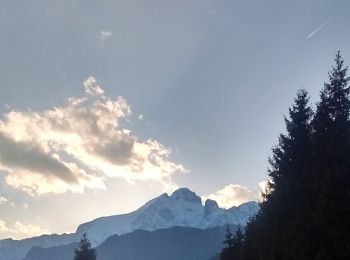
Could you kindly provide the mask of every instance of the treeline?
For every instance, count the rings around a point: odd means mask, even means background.
[[[308,260],[315,259],[319,260],[350,259],[350,127],[349,112],[350,108],[348,67],[345,65],[339,51],[335,58],[335,64],[329,74],[329,81],[325,83],[320,95],[320,100],[313,111],[309,103],[308,93],[303,89],[298,92],[293,105],[289,110],[289,116],[285,118],[286,133],[280,135],[278,143],[272,150],[272,156],[269,160],[270,165],[268,173],[270,179],[259,213],[248,224],[243,233],[240,229],[234,235],[228,230],[225,241],[225,246],[220,255],[221,260]]]

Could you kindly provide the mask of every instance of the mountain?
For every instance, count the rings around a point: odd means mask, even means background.
[[[215,256],[220,252],[225,233],[225,227],[218,227],[207,229],[199,229],[187,227],[175,227],[168,229],[162,229],[154,231],[149,231],[139,230],[123,235],[114,235],[110,237],[104,242],[96,248],[97,254],[99,260],[108,260],[112,259],[117,260],[179,260],[198,260],[215,259]],[[71,260],[74,254],[74,248],[78,244],[74,243],[69,245],[44,249],[39,247],[32,248],[23,260]],[[231,230],[235,230],[237,226],[231,226]]]
[[[216,202],[212,200],[206,200],[203,206],[200,197],[190,190],[186,188],[177,189],[171,196],[165,193],[148,202],[137,210],[127,214],[104,217],[98,218],[92,221],[79,225],[75,233],[60,235],[48,235],[20,240],[16,240],[8,239],[0,241],[0,260],[21,260],[31,247],[40,246],[46,248],[55,246],[66,245],[78,241],[83,233],[87,233],[93,245],[98,246],[108,238],[113,235],[122,235],[138,230],[154,231],[178,226],[183,227],[189,227],[203,229],[231,224],[238,225],[245,225],[250,217],[254,216],[258,210],[258,204],[255,202],[248,202],[243,204],[238,207],[233,207],[229,209],[220,208]]]
[[[255,215],[258,209],[258,204],[254,202],[245,203],[238,207],[233,207],[227,210],[220,208],[216,202],[212,200],[207,200],[203,206],[200,197],[193,192],[186,188],[177,189],[171,196],[165,193],[158,197],[150,201],[136,211],[128,214],[113,216],[99,218],[79,226],[76,233],[80,236],[86,232],[91,239],[92,244],[97,245],[101,243],[108,237],[115,234],[124,234],[129,233],[135,230],[142,230],[153,231],[159,229],[164,229],[177,226],[199,228],[203,229],[211,227],[222,226],[228,224],[245,225],[251,216]]]

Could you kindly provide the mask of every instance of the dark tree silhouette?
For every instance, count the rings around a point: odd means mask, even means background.
[[[236,260],[242,259],[243,255],[244,243],[244,235],[242,230],[240,226],[239,226],[235,233],[234,240],[233,238],[232,251],[233,259],[238,259]]]
[[[228,224],[227,223],[226,228],[225,241],[224,239],[223,244],[226,246],[224,247],[229,249],[232,248],[233,244],[233,234],[230,229],[230,228]]]
[[[233,244],[233,234],[230,229],[229,225],[227,225],[226,228],[225,238],[223,242],[224,246],[223,250],[222,251],[220,254],[220,259],[222,260],[226,260],[231,259],[231,256]]]
[[[234,235],[233,234],[230,230],[228,224],[227,226],[224,243],[225,246],[220,254],[220,260],[241,259],[243,251],[244,245],[244,235],[240,226],[239,226]]]
[[[95,249],[93,248],[92,247],[90,242],[88,238],[86,233],[84,233],[79,243],[78,248],[75,249],[75,253],[74,260],[96,260],[97,255]]]
[[[285,118],[286,134],[281,134],[278,145],[273,148],[273,154],[270,160],[268,191],[264,194],[264,200],[260,205],[260,211],[248,224],[242,239],[244,247],[243,253],[235,256],[231,255],[227,259],[270,260],[280,259],[287,260],[309,260],[350,259],[350,233],[348,229],[350,221],[350,125],[349,78],[347,74],[348,67],[344,63],[339,51],[335,59],[335,65],[329,73],[329,82],[324,84],[314,117],[312,110],[309,105],[307,92],[303,90],[299,91],[292,107],[289,111],[289,117]]]
[[[350,256],[350,235],[347,230],[350,222],[350,141],[349,130],[350,132],[349,115],[350,106],[349,97],[349,77],[346,76],[348,68],[344,66],[344,62],[339,51],[335,59],[335,65],[329,73],[329,82],[324,85],[313,122],[314,133],[313,136],[313,143],[314,165],[313,169],[314,197],[313,221],[318,229],[317,237],[315,239],[317,246],[317,259],[348,259]]]
[[[311,169],[311,128],[310,123],[312,115],[312,111],[308,103],[308,96],[306,90],[299,90],[293,106],[289,111],[289,118],[285,118],[287,133],[280,135],[279,144],[273,148],[273,156],[269,159],[270,165],[269,173],[270,179],[268,186],[269,193],[264,194],[265,200],[261,203],[261,207],[260,211],[253,221],[247,226],[246,234],[247,236],[247,245],[246,250],[248,255],[253,259],[284,259],[283,256],[288,255],[295,255],[308,243],[304,228],[310,221],[310,217],[307,216],[307,204],[310,190],[307,186],[306,178]],[[306,255],[299,259],[308,259]],[[298,239],[294,239],[297,235]],[[296,259],[292,257],[290,259]]]

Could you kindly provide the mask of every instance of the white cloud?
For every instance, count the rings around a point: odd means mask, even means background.
[[[103,30],[99,32],[99,34],[100,46],[103,47],[106,41],[112,36],[112,32],[111,31],[107,31]]]
[[[1,196],[0,199],[0,205],[4,204],[8,201],[7,198]]]
[[[259,199],[259,193],[246,187],[240,185],[234,184],[230,184],[219,190],[213,193],[203,197],[204,200],[209,198],[210,199],[217,201],[220,206],[225,208],[229,208],[233,206],[237,206],[245,202]]]
[[[9,225],[4,221],[0,219],[0,239],[9,238],[17,239],[21,239],[25,237],[29,237],[38,236],[43,234],[47,234],[52,233],[48,230],[35,225],[31,225],[29,224],[27,225],[22,223],[18,221],[13,224],[14,225]]]
[[[62,193],[67,191],[76,192],[83,192],[84,188],[104,188],[104,181],[109,177],[119,177],[131,182],[138,180],[155,180],[167,186],[171,185],[171,176],[176,172],[184,172],[184,167],[169,160],[171,151],[155,140],[142,141],[132,134],[131,130],[121,127],[120,122],[128,117],[131,113],[130,107],[122,97],[111,99],[105,96],[103,89],[99,86],[94,78],[90,77],[84,83],[86,95],[80,98],[70,98],[67,105],[37,112],[25,111],[11,111],[4,115],[4,120],[0,121],[0,169],[8,173],[5,179],[7,184],[33,195],[51,192]]]
[[[84,87],[87,94],[96,95],[102,95],[104,94],[104,90],[98,85],[95,78],[91,76],[83,82]]]

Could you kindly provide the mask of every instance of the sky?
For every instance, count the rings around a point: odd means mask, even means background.
[[[0,238],[12,237],[18,239],[48,233],[74,232],[79,224],[101,216],[121,214],[134,210],[152,198],[166,192],[170,193],[180,187],[188,187],[202,197],[216,199],[221,207],[229,207],[258,198],[267,176],[268,159],[280,133],[284,131],[283,116],[287,114],[298,89],[303,88],[309,91],[313,105],[317,102],[320,90],[325,82],[337,50],[341,50],[346,63],[350,65],[349,0],[195,0],[177,1],[163,0],[139,1],[111,0],[10,1],[2,0],[0,4],[0,76]]]

